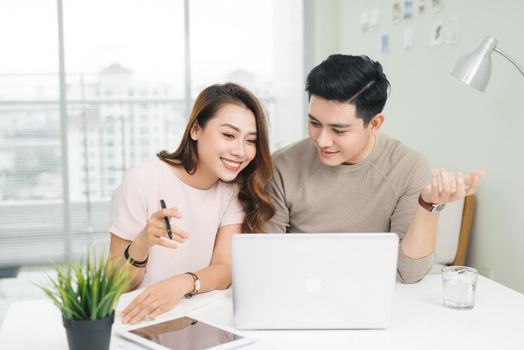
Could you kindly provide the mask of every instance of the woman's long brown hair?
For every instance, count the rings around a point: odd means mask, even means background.
[[[220,108],[227,104],[234,104],[246,107],[252,112],[255,118],[257,130],[256,153],[255,157],[239,174],[234,180],[239,186],[238,198],[245,212],[245,216],[242,226],[243,232],[250,233],[263,232],[263,225],[271,219],[275,211],[266,189],[271,179],[272,173],[272,162],[270,157],[268,131],[265,114],[259,101],[250,91],[236,84],[227,83],[221,85],[217,84],[208,87],[199,94],[195,102],[180,144],[176,152],[170,153],[165,150],[157,154],[160,159],[174,166],[183,166],[188,174],[194,174],[197,168],[198,162],[197,142],[190,137],[191,131],[196,122],[201,128],[205,128],[208,121],[215,117]]]

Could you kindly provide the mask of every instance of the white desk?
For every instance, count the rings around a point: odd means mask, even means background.
[[[440,275],[430,275],[418,284],[396,286],[392,326],[388,330],[346,331],[252,331],[243,332],[284,349],[397,349],[401,350],[458,349],[464,350],[495,349],[524,349],[524,295],[480,276],[478,281],[476,306],[473,310],[461,311],[445,308],[441,302],[442,289]],[[51,303],[46,300],[15,302],[9,309],[0,332],[0,349],[67,349],[67,343],[59,312]],[[188,314],[193,317],[231,327],[233,323],[232,310],[232,302],[230,298],[223,298],[202,309]],[[115,338],[111,343],[114,350],[118,342]]]

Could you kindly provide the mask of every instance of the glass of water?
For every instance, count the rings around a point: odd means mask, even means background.
[[[471,267],[461,266],[447,266],[442,269],[443,291],[443,302],[445,306],[456,309],[473,309],[475,302],[475,293],[478,274],[477,270]]]

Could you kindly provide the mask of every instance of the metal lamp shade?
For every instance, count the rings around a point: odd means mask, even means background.
[[[496,47],[497,42],[494,37],[487,37],[478,49],[460,59],[453,69],[450,72],[450,74],[464,83],[480,91],[484,92],[490,78],[491,72],[491,54]]]

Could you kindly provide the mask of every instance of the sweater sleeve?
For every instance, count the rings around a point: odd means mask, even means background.
[[[412,259],[405,255],[399,245],[399,250],[397,266],[397,279],[402,283],[414,283],[420,281],[431,269],[433,265],[434,253],[432,253],[427,256],[417,259]]]
[[[397,233],[402,240],[410,225],[418,205],[418,197],[423,187],[430,183],[431,175],[431,170],[429,164],[425,158],[421,156],[419,160],[415,165],[408,179],[408,183],[405,190],[401,195],[391,218],[391,231]],[[431,269],[433,265],[434,253],[418,259],[413,259],[405,255],[400,246],[399,247],[397,269],[397,277],[400,282],[405,283],[414,283],[420,281]]]
[[[275,209],[275,214],[265,225],[264,231],[270,233],[285,233],[289,227],[290,217],[289,209],[287,206],[285,196],[285,188],[282,175],[278,168],[274,167],[272,179],[268,187],[268,191]]]

